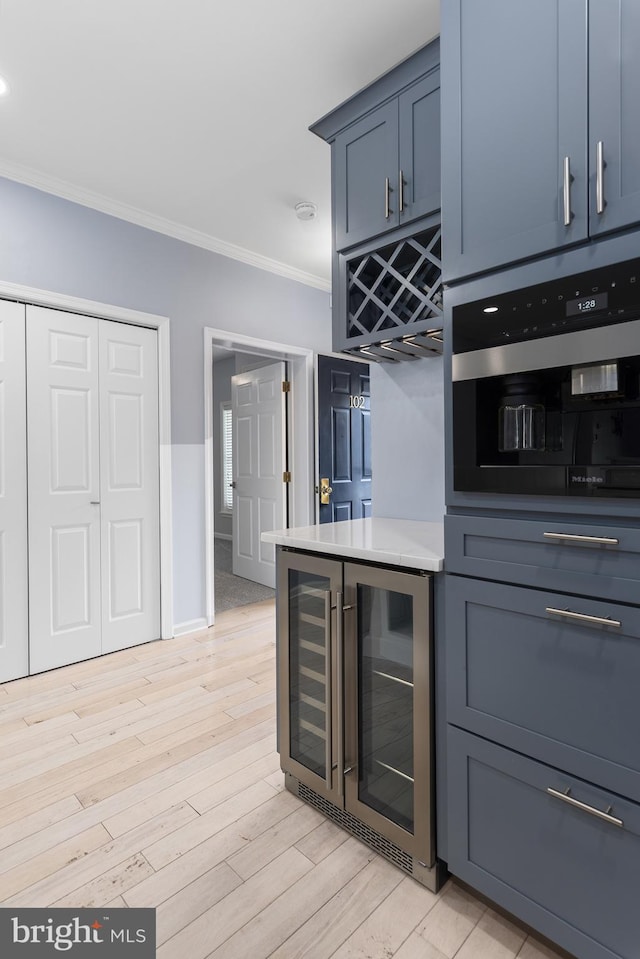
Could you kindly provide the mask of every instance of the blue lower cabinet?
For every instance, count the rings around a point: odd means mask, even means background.
[[[445,550],[448,571],[488,580],[518,583],[527,586],[598,597],[624,603],[636,604],[640,595],[640,529],[609,524],[601,525],[578,520],[558,522],[557,518],[537,520],[461,515],[448,515],[445,519]]]
[[[636,959],[640,953],[640,910],[637,903],[640,886],[640,807],[612,793],[454,727],[448,729],[449,825],[448,859],[450,871],[580,959]]]
[[[566,770],[588,781],[603,782],[618,793],[640,803],[640,751],[637,740],[640,727],[640,608],[618,603],[450,575],[446,576],[447,692],[447,721],[503,745]]]

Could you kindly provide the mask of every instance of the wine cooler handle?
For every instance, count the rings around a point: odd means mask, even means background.
[[[331,791],[333,774],[332,759],[332,671],[331,666],[332,662],[331,651],[331,590],[326,590],[325,595],[325,706],[326,711],[325,716],[325,757],[326,781],[327,789]]]
[[[336,646],[337,666],[336,670],[337,682],[336,688],[337,702],[338,727],[337,764],[336,762],[339,799],[344,800],[344,777],[343,773],[344,763],[344,685],[343,681],[344,669],[344,645],[343,622],[343,593],[339,590],[336,595]]]

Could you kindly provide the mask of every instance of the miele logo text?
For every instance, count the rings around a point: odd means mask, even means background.
[[[100,930],[104,927],[96,919],[92,925],[81,924],[79,918],[75,916],[70,923],[54,925],[52,919],[48,919],[46,924],[27,925],[20,923],[18,917],[12,917],[13,944],[40,943],[52,944],[57,951],[67,951],[77,944],[100,943],[105,941],[100,934]]]
[[[576,483],[583,483],[596,484],[604,482],[604,477],[600,476],[571,476],[571,482]]]

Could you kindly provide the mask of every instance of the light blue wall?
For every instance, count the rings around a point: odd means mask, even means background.
[[[390,364],[371,364],[372,454],[372,507],[374,516],[441,522],[444,514],[444,433],[443,366],[442,356]]]
[[[203,327],[209,326],[319,351],[330,350],[330,307],[328,294],[304,285],[0,177],[0,280],[171,317],[172,458],[174,538],[174,621],[179,624],[205,616],[203,445],[204,436]]]

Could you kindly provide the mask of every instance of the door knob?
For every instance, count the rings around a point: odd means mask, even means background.
[[[331,486],[329,484],[329,478],[322,478],[320,482],[320,501],[322,505],[329,504],[330,500],[330,496],[333,491]]]

